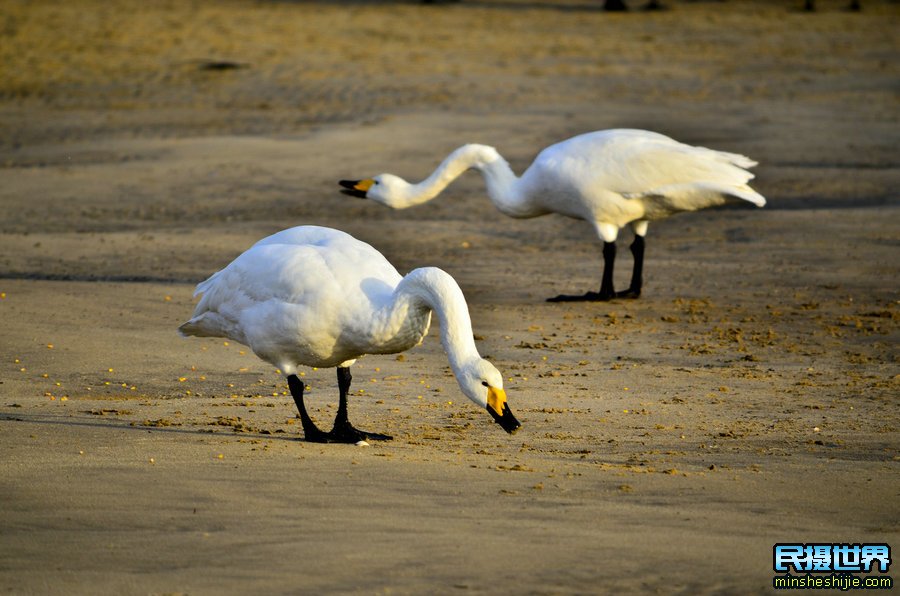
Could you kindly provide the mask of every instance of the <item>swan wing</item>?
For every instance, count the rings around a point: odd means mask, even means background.
[[[280,335],[279,327],[284,328],[284,316],[304,318],[302,311],[316,309],[321,303],[328,309],[328,298],[340,294],[339,283],[318,250],[312,246],[281,244],[257,244],[243,253],[223,269],[198,285],[195,292],[200,298],[191,320],[180,328],[183,334],[206,336],[224,336],[252,346],[250,335],[263,336],[273,331]],[[323,312],[319,320],[326,318]]]
[[[737,200],[743,200],[760,207],[765,205],[765,198],[746,186],[740,187],[712,183],[673,184],[644,193],[622,193],[626,198],[639,201],[643,204],[645,213],[644,218],[650,220],[662,218],[679,212],[700,210],[705,208],[718,206]]]
[[[589,196],[600,191],[611,191],[621,194],[632,193],[643,194],[666,186],[694,183],[713,183],[738,187],[746,184],[755,176],[744,168],[752,167],[757,163],[744,156],[681,143],[661,134],[648,131],[628,129],[615,129],[580,135],[546,149],[534,160],[541,177],[552,178],[557,182],[566,181]]]
[[[282,362],[285,354],[292,353],[291,361],[322,362],[335,356],[338,342],[353,342],[352,334],[365,326],[374,309],[389,298],[401,277],[394,267],[372,247],[338,231],[304,226],[283,231],[258,242],[226,267],[198,285],[196,292],[201,296],[191,320],[180,327],[183,335],[228,337],[247,345],[266,360]]]

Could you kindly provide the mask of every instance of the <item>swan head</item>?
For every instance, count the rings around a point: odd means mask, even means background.
[[[404,208],[415,204],[414,199],[413,185],[401,178],[391,174],[381,174],[372,178],[357,180],[342,180],[338,183],[343,187],[341,193],[358,198],[369,199],[392,208]]]
[[[503,379],[501,373],[487,360],[479,358],[470,362],[458,372],[457,379],[464,394],[475,403],[486,409],[493,418],[506,432],[513,434],[519,429],[521,425],[512,413],[507,401],[506,393],[503,388]]]

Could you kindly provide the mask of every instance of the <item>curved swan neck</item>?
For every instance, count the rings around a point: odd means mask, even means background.
[[[527,203],[527,198],[521,191],[520,179],[514,173],[506,160],[497,154],[497,159],[475,167],[479,169],[485,181],[489,197],[496,208],[507,216],[516,217],[530,217],[534,215],[533,210]]]
[[[477,169],[484,179],[489,197],[496,208],[507,216],[518,218],[527,218],[546,213],[545,209],[532,203],[532,199],[522,187],[520,178],[516,176],[509,164],[492,146],[469,144],[459,148],[449,155],[428,179],[418,184],[409,186],[408,205],[423,203],[435,197],[455,179],[468,169]]]
[[[474,359],[480,358],[474,340],[468,307],[461,289],[452,277],[440,269],[431,266],[414,270],[404,277],[395,290],[395,303],[406,299],[432,310],[438,316],[441,341],[451,366],[458,379],[464,365]]]
[[[448,155],[429,177],[419,183],[409,184],[404,190],[402,197],[391,197],[390,206],[397,208],[403,208],[418,205],[433,199],[456,179],[469,169],[478,169],[484,176],[493,199],[494,191],[508,193],[516,178],[508,164],[493,147],[477,144],[468,144],[458,148]]]

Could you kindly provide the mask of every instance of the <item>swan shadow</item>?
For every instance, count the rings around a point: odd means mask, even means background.
[[[17,422],[31,424],[70,427],[79,427],[96,428],[108,430],[126,430],[138,432],[170,433],[176,435],[217,436],[226,434],[214,429],[207,430],[165,426],[145,426],[140,421],[108,418],[102,421],[93,416],[91,418],[56,415],[17,413],[6,411],[0,411],[0,422]],[[243,438],[248,438],[264,440],[295,441],[304,442],[302,432],[296,435],[278,436],[283,433],[239,432],[226,435],[231,436],[235,434],[239,435]]]
[[[125,274],[119,275],[68,274],[62,274],[21,271],[17,272],[0,271],[0,279],[13,280],[48,281],[81,282],[116,283],[148,283],[182,285],[195,285],[206,278],[180,278],[160,276],[130,275]]]
[[[559,4],[546,2],[521,0],[508,2],[504,2],[497,0],[434,0],[430,2],[419,0],[278,0],[266,0],[271,4],[300,4],[370,6],[389,4],[394,5],[422,5],[428,8],[446,6],[492,8],[517,11],[522,10],[551,10],[561,12],[604,12],[602,0],[596,0],[592,3],[576,4]]]

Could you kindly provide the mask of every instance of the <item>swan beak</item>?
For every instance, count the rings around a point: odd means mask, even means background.
[[[512,413],[507,402],[505,391],[502,389],[497,389],[489,386],[488,391],[487,410],[498,424],[507,432],[511,434],[515,433],[521,426],[521,425]]]
[[[367,198],[367,192],[375,182],[371,179],[364,179],[356,181],[348,180],[342,180],[338,182],[344,188],[341,192],[347,195],[363,199]]]

